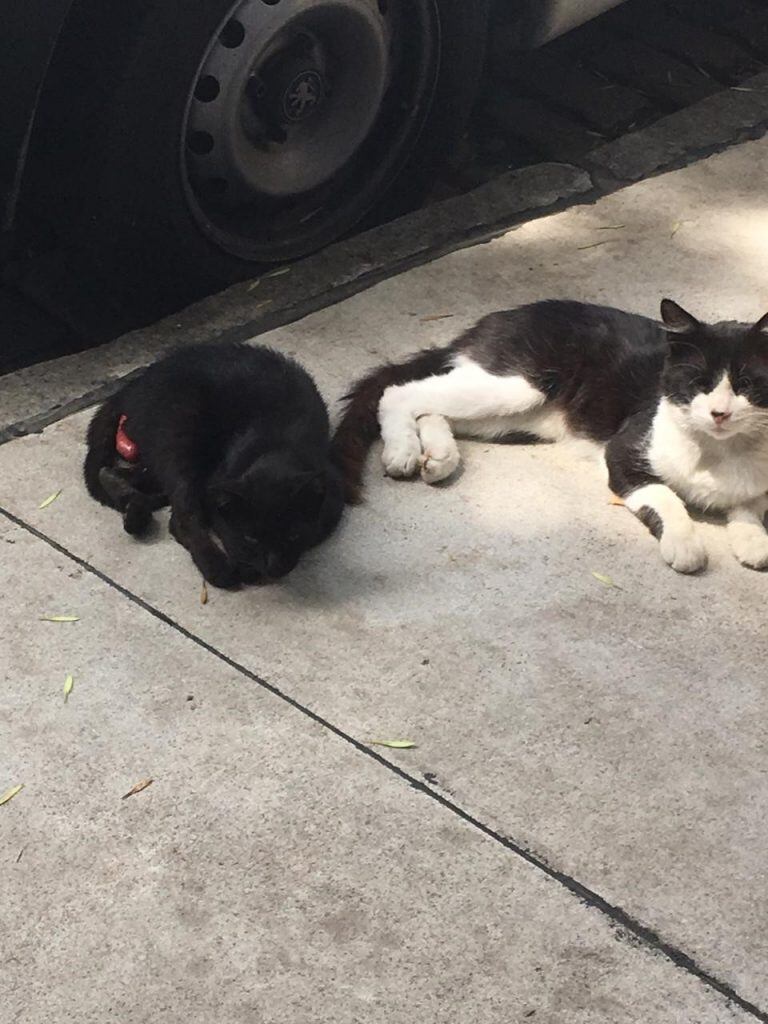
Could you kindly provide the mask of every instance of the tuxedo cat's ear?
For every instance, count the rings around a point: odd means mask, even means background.
[[[667,330],[673,333],[683,334],[692,332],[700,326],[699,321],[675,302],[669,299],[664,298],[661,303],[661,318]]]
[[[756,322],[752,329],[752,333],[762,334],[768,337],[768,313],[767,313]]]

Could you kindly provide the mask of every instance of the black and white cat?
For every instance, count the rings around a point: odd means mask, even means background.
[[[330,429],[326,406],[309,374],[294,361],[268,348],[238,344],[193,345],[164,357],[126,384],[97,411],[89,425],[84,473],[87,488],[94,498],[121,511],[126,531],[139,535],[148,528],[154,509],[171,505],[170,532],[189,552],[204,577],[215,586],[228,587],[280,578],[295,566],[304,552],[327,537],[338,523],[344,507],[341,474],[330,458]]]
[[[706,550],[685,505],[724,512],[732,548],[740,563],[759,569],[768,567],[768,536],[763,522],[768,506],[768,314],[752,326],[731,323],[703,324],[671,300],[661,303],[662,323],[620,310],[569,301],[546,301],[488,315],[449,346],[420,352],[401,364],[385,366],[364,377],[351,391],[335,436],[336,456],[344,470],[348,502],[359,499],[365,456],[380,430],[384,442],[383,463],[388,476],[409,478],[418,471],[428,484],[440,482],[455,472],[461,458],[453,435],[490,439],[521,433],[550,441],[576,436],[604,444],[610,487],[659,539],[662,556],[678,572],[694,572],[706,566]]]

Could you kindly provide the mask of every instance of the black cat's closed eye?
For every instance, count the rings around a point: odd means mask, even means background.
[[[214,508],[220,512],[224,512],[231,509],[236,501],[237,495],[230,487],[216,486],[210,490],[209,496]]]

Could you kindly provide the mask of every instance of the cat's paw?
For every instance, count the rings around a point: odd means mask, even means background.
[[[423,480],[429,484],[435,484],[446,479],[454,473],[460,463],[460,455],[455,443],[452,448],[431,446],[422,456],[420,473]]]
[[[705,568],[708,560],[706,548],[695,530],[683,532],[675,532],[664,530],[660,542],[660,548],[663,559],[676,571],[682,573],[695,573]]]
[[[221,589],[235,589],[242,581],[238,570],[228,559],[224,553],[217,548],[213,547],[201,550],[197,549],[191,552],[194,562],[208,584]]]
[[[241,578],[237,570],[228,563],[224,562],[219,564],[206,566],[203,575],[207,583],[221,589],[235,589],[241,582]]]
[[[418,469],[422,454],[418,438],[409,436],[386,444],[382,456],[382,461],[386,475],[391,477],[400,478],[412,477]]]
[[[126,532],[131,535],[137,537],[141,537],[147,533],[152,523],[152,511],[147,502],[139,499],[129,501],[123,515],[123,525]]]
[[[759,570],[768,569],[768,535],[761,529],[754,527],[745,527],[736,530],[732,524],[729,530],[729,537],[734,554],[740,563],[747,567]]]

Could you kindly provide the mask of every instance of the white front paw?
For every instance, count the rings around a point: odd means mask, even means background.
[[[453,448],[432,447],[425,452],[422,458],[421,477],[427,484],[435,484],[448,478],[458,467],[460,460],[459,452],[454,444]]]
[[[413,476],[418,469],[422,454],[419,439],[415,436],[400,439],[386,444],[382,456],[382,460],[385,472],[389,477],[404,478]]]
[[[739,562],[748,567],[755,569],[763,569],[768,568],[768,534],[758,528],[747,530],[731,531],[731,542],[733,551]]]
[[[675,532],[665,529],[660,540],[660,548],[663,559],[676,571],[682,573],[693,573],[705,568],[708,559],[705,546],[695,530],[680,532]]]

